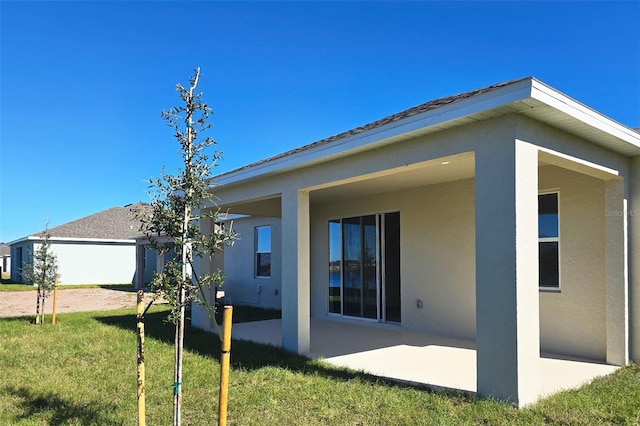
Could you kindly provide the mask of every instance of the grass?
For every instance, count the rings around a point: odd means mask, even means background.
[[[229,425],[360,425],[557,424],[563,425],[620,424],[640,424],[640,366],[636,364],[575,391],[560,393],[527,409],[519,410],[503,403],[461,395],[440,393],[400,385],[361,373],[340,369],[268,346],[233,340],[230,383]],[[136,344],[134,310],[127,309],[90,313],[59,314],[57,326],[34,326],[25,318],[0,319],[0,362],[3,377],[0,383],[0,424],[23,425],[132,425],[136,418]],[[213,424],[216,418],[219,371],[219,341],[217,336],[188,327],[185,340],[183,425]],[[147,425],[170,424],[172,408],[173,356],[173,327],[163,322],[167,306],[156,306],[146,316]],[[249,308],[234,308],[235,321],[277,317],[277,311],[267,312]]]
[[[61,290],[83,288],[114,288],[119,289],[128,288],[133,289],[134,285],[130,283],[126,283],[124,284],[90,284],[68,285],[61,284],[57,289]],[[34,291],[37,289],[32,285],[28,284],[16,283],[8,279],[2,279],[0,282],[0,292],[13,291]]]

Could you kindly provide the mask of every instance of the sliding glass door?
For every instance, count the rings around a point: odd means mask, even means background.
[[[400,322],[399,213],[380,214],[338,219],[329,222],[329,312],[346,316],[386,321]]]

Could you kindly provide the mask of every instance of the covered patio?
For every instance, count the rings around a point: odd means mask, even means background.
[[[351,322],[315,319],[311,319],[311,352],[307,355],[312,358],[320,358],[332,365],[361,371],[400,382],[423,386],[438,390],[454,390],[476,395],[476,355],[475,342],[399,330],[396,326],[376,325],[364,325],[355,321]],[[562,390],[576,388],[597,378],[616,371],[619,367],[600,363],[596,361],[542,353],[539,364],[540,398]],[[282,345],[282,326],[281,319],[234,324],[232,334],[233,338],[278,346]]]

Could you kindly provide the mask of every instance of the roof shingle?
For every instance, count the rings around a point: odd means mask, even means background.
[[[533,79],[533,77],[525,77],[496,84],[486,87],[429,101],[375,121],[364,125],[341,133],[267,158],[229,171],[216,176],[214,178],[223,176],[247,169],[304,151],[342,139],[409,117],[449,104],[503,87],[529,79]]]
[[[92,239],[110,239],[123,240],[139,233],[140,223],[137,214],[140,210],[148,209],[149,205],[145,203],[139,202],[139,203],[127,205],[123,207],[114,207],[55,227],[48,229],[51,237],[65,238]],[[30,236],[39,237],[41,233],[37,233]]]

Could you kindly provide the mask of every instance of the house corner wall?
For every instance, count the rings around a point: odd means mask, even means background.
[[[208,310],[201,302],[193,301],[191,304],[191,326],[208,331],[213,331],[212,319]],[[210,274],[215,267],[223,268],[217,262],[219,258],[215,256],[212,258],[195,256],[193,260],[194,264],[192,274],[198,277]],[[201,219],[199,223],[200,231],[203,235],[207,235],[212,232],[212,223],[211,219]],[[210,294],[216,290],[212,289],[208,292],[206,292],[200,296],[205,298],[208,305],[213,306],[214,301]]]
[[[30,259],[30,255],[35,249],[33,241],[23,241],[18,243],[11,245],[10,252],[12,260],[11,280],[17,283],[24,283],[21,276],[21,272],[25,265]],[[17,255],[20,249],[21,251],[21,257]]]
[[[560,227],[560,291],[540,291],[540,335],[542,352],[574,356],[602,361],[606,360],[607,343],[606,318],[606,251],[604,187],[605,182],[599,179],[556,166],[548,165],[540,168],[539,181],[539,192],[559,191]]]
[[[53,241],[51,245],[52,251],[56,253],[61,277],[59,282],[63,285],[78,284],[115,284],[134,283],[136,268],[136,250],[135,243],[132,239],[131,243],[86,243]]]
[[[623,179],[613,179],[605,182],[605,233],[606,291],[606,324],[607,350],[606,361],[610,364],[622,366],[627,365],[629,352],[628,343],[628,284],[627,280],[625,236],[627,221],[627,213],[625,208]]]
[[[282,301],[281,297],[282,291],[281,285],[282,265],[281,219],[276,217],[253,216],[233,220],[233,228],[238,234],[238,239],[232,246],[224,248],[224,266],[225,282],[221,289],[225,291],[225,299],[234,305],[248,305],[262,308],[281,309]],[[267,278],[263,277],[256,277],[255,270],[255,228],[260,226],[271,226],[271,276]],[[260,293],[257,292],[260,286]]]
[[[632,361],[640,362],[640,155],[630,159],[630,173],[628,209],[627,220],[628,218],[628,247],[629,251],[628,255],[629,263],[629,312],[630,318],[629,331],[630,357]]]

